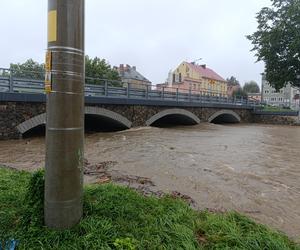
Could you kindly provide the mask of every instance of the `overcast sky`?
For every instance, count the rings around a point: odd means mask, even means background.
[[[255,18],[256,14],[262,7],[270,5],[270,0],[119,0],[86,0],[86,54],[93,57],[97,56],[108,60],[111,65],[128,64],[137,66],[137,70],[154,83],[164,82],[170,69],[176,68],[183,60],[192,61],[199,58],[204,58],[198,63],[205,63],[224,78],[235,76],[242,84],[246,81],[254,80],[261,84],[260,74],[264,68],[262,63],[255,63],[256,59],[251,51],[251,43],[244,37],[254,32],[257,26]],[[47,32],[47,0],[0,0],[0,20],[1,24],[0,53],[0,67],[9,67],[10,63],[24,62],[28,57],[43,63],[46,46]]]

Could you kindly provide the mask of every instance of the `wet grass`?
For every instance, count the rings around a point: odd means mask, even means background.
[[[184,202],[168,197],[158,199],[153,197],[147,198],[127,188],[111,184],[86,186],[84,190],[84,216],[80,224],[70,230],[62,231],[49,230],[42,225],[42,200],[41,190],[43,185],[41,181],[42,175],[38,172],[32,179],[32,174],[0,168],[0,238],[2,242],[11,238],[18,239],[20,244],[18,249],[190,249],[294,249],[300,248],[282,234],[255,223],[251,220],[234,212],[221,214],[206,212],[196,212],[189,208]]]
[[[262,111],[275,112],[287,112],[294,111],[289,108],[278,107],[274,106],[266,105],[264,107],[263,105]]]

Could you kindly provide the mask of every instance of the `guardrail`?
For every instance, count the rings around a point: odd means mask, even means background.
[[[254,108],[260,106],[260,103],[254,100],[250,100],[241,98],[230,98],[222,96],[216,92],[197,91],[189,89],[184,89],[168,87],[164,88],[156,89],[156,86],[144,85],[138,88],[134,85],[117,81],[112,81],[103,79],[91,78],[86,77],[86,82],[91,82],[92,79],[95,84],[85,84],[85,96],[100,97],[119,98],[151,100],[158,101],[156,100],[165,101],[199,103],[207,103],[228,104],[240,106],[245,106]],[[29,93],[44,94],[44,80],[39,80],[16,77],[11,74],[0,74],[0,92],[19,93]]]

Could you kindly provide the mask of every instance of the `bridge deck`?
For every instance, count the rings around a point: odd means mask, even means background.
[[[168,91],[153,89],[148,86],[142,89],[126,87],[118,87],[109,85],[109,81],[103,80],[99,85],[85,84],[85,102],[88,104],[113,104],[136,105],[168,106],[185,107],[208,107],[240,109],[254,109],[260,105],[259,103],[252,100],[248,100],[240,98],[232,98],[210,95],[206,93],[190,91],[181,92],[178,88],[172,91]],[[0,78],[0,101],[29,102],[46,102],[46,96],[44,93],[44,82],[40,80],[14,78],[7,76]]]

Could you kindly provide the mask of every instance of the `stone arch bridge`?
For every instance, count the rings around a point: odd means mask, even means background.
[[[228,123],[251,122],[252,118],[251,109],[240,107],[224,107],[212,106],[210,107],[159,105],[112,103],[113,104],[86,103],[85,110],[85,117],[86,129],[90,129],[94,131],[110,131],[128,129],[132,127],[145,126],[161,126],[184,125],[194,125],[202,122],[221,123]],[[45,102],[4,101],[0,101],[0,139],[6,139],[19,138],[36,129],[45,126],[46,121]]]

